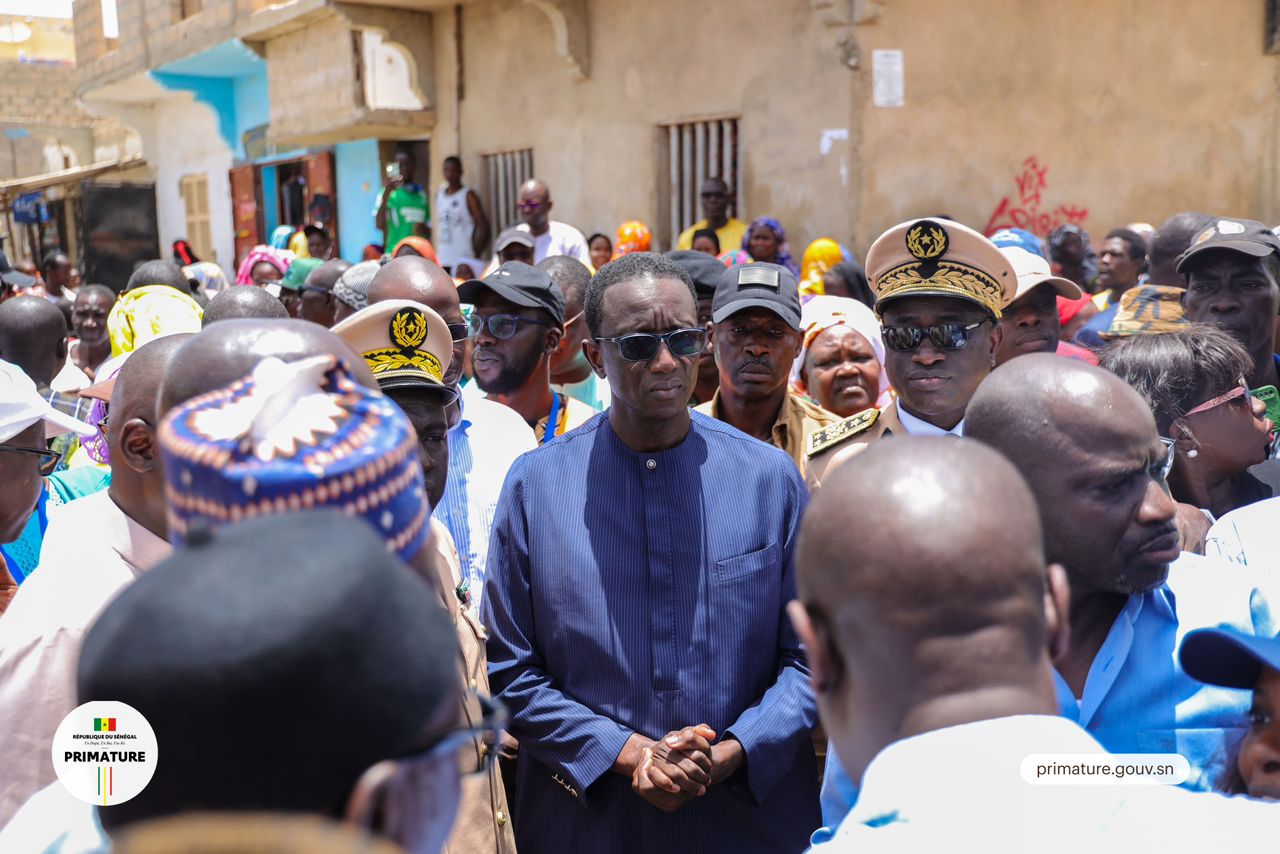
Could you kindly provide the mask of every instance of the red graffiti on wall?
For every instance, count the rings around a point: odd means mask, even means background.
[[[1021,170],[1015,177],[1018,197],[1005,196],[996,207],[983,231],[988,236],[1003,228],[1021,228],[1043,237],[1056,228],[1065,224],[1082,225],[1088,216],[1089,210],[1078,205],[1060,204],[1048,210],[1042,210],[1043,194],[1047,187],[1048,166],[1041,164],[1034,155],[1022,162]]]

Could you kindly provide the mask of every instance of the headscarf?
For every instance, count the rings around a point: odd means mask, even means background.
[[[371,282],[383,265],[377,260],[360,262],[344,271],[333,288],[334,296],[348,307],[358,311],[368,305],[367,295]]]
[[[269,247],[281,250],[287,250],[291,239],[297,230],[292,225],[280,225],[273,231],[268,243]]]
[[[282,277],[287,273],[289,265],[295,257],[292,252],[263,245],[258,245],[253,248],[241,263],[237,271],[235,285],[253,285],[252,270],[260,262],[268,262],[279,271]]]
[[[308,257],[304,258],[295,258],[290,265],[281,283],[282,289],[300,292],[307,277],[311,272],[325,263],[320,259]]]
[[[1128,290],[1121,296],[1116,313],[1108,330],[1099,333],[1099,337],[1108,341],[1135,335],[1174,332],[1187,327],[1189,323],[1184,314],[1181,301],[1184,289],[1172,286],[1141,285]]]
[[[166,284],[151,284],[140,287],[136,287],[120,295],[107,318],[107,327],[113,356],[132,351],[155,339],[178,333],[198,333],[202,327],[203,308],[191,295]]]
[[[852,298],[871,309],[874,309],[875,301],[875,296],[872,292],[864,269],[860,263],[851,258],[833,266],[830,270],[843,279],[851,294]]]
[[[811,242],[805,251],[802,259],[799,286],[800,299],[804,301],[825,294],[823,280],[826,272],[844,260],[847,254],[837,242],[829,238],[820,238]]]
[[[620,225],[617,230],[615,247],[612,258],[616,259],[626,254],[634,252],[649,252],[651,244],[651,232],[645,224],[636,220],[629,220]]]
[[[813,343],[821,332],[836,326],[844,325],[863,336],[870,343],[880,367],[878,395],[874,403],[875,407],[883,407],[892,401],[892,393],[885,365],[885,353],[880,324],[871,309],[856,300],[840,297],[821,295],[810,300],[802,307],[801,324],[804,334],[801,353],[793,363],[791,374],[792,389],[801,394],[807,394],[807,389],[801,377],[801,370]]]
[[[81,445],[89,457],[99,464],[110,466],[110,456],[108,442],[101,423],[108,411],[109,403],[99,397],[84,393],[87,389],[81,392],[81,397],[92,397],[93,402],[90,407],[86,422],[98,428],[98,432],[93,436],[81,438]],[[95,386],[101,386],[117,377],[125,362],[131,354],[126,352],[117,357],[110,358],[99,367],[95,380]]]
[[[199,290],[204,293],[207,298],[211,298],[228,285],[227,277],[222,269],[218,264],[211,262],[199,262],[184,267],[183,271],[187,278],[196,281]]]
[[[768,217],[760,217],[753,221],[744,234],[742,248],[745,252],[750,253],[750,242],[753,232],[760,227],[769,227],[774,233],[778,243],[777,257],[773,262],[790,270],[794,275],[799,276],[799,270],[790,254],[785,231],[778,220]]]
[[[722,253],[718,258],[727,268],[730,268],[747,264],[752,262],[750,254],[744,250],[729,250]]]
[[[413,248],[419,255],[437,264],[440,263],[436,252],[432,244],[428,239],[417,236],[408,236],[399,241],[394,247],[391,256],[396,257],[401,249],[406,246]]]
[[[1092,282],[1097,275],[1098,269],[1096,252],[1091,244],[1089,235],[1078,226],[1073,224],[1067,224],[1058,227],[1051,231],[1047,237],[1049,261],[1053,261],[1053,256],[1060,250],[1067,236],[1071,234],[1079,235],[1084,244],[1085,253],[1082,265],[1082,270],[1086,285]]]
[[[308,240],[305,232],[301,230],[296,230],[289,239],[287,247],[289,251],[293,252],[296,257],[310,257]]]
[[[180,239],[172,242],[172,250],[174,259],[179,265],[186,266],[199,263],[199,259],[194,253],[188,241]]]

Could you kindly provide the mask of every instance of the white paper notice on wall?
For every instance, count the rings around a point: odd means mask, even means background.
[[[872,51],[873,91],[874,105],[878,107],[900,107],[904,105],[905,96],[903,51],[899,49],[878,49]]]

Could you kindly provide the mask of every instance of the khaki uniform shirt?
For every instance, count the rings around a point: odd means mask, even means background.
[[[482,852],[514,854],[516,848],[506,796],[496,761],[491,761],[488,773],[482,777],[463,778],[457,817],[442,854],[478,854]],[[481,708],[471,692],[489,693],[485,647],[487,636],[485,628],[470,614],[467,603],[460,601],[454,592],[461,581],[460,562],[451,536],[443,524],[433,518],[431,522],[439,559],[436,563],[442,592],[446,599],[445,604],[455,623],[462,654],[466,692],[462,704],[462,722],[469,726],[479,725],[483,716]],[[476,743],[476,762],[480,761],[488,747]]]
[[[897,400],[879,410],[869,409],[844,419],[833,425],[810,434],[806,441],[807,466],[803,469],[810,492],[814,493],[821,485],[822,480],[844,462],[863,450],[871,443],[882,437],[905,433],[897,414]]]
[[[806,437],[813,432],[842,421],[839,416],[824,409],[801,396],[788,392],[784,399],[772,429],[769,443],[784,451],[792,458],[802,475],[807,475]],[[694,408],[698,412],[728,423],[720,411],[720,392],[718,389],[710,401]]]

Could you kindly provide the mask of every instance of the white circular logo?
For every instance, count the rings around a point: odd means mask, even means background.
[[[93,701],[77,707],[62,720],[53,738],[52,759],[56,775],[64,787],[78,799],[94,805],[109,806],[126,802],[141,792],[151,780],[156,768],[158,747],[154,731],[143,715],[127,704],[115,701]]]

